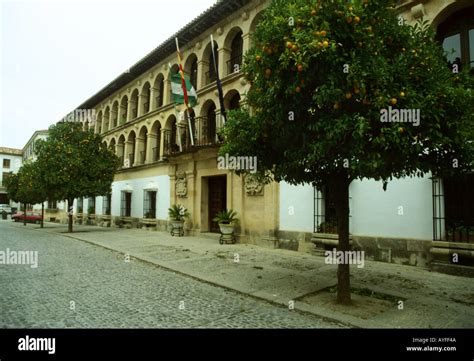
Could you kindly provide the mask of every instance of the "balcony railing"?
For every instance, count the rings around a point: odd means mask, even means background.
[[[242,65],[243,61],[243,57],[242,54],[237,54],[239,55],[236,55],[229,60],[227,62],[227,74],[229,75],[236,72],[240,72],[241,70]]]
[[[190,135],[189,124],[182,128],[181,129],[181,140],[183,152],[190,151],[197,148],[209,146],[214,146],[220,144],[220,142],[217,138],[216,133],[216,127],[215,120],[210,120],[206,117],[197,117],[192,122],[192,134],[194,142],[193,146]],[[170,138],[172,134],[171,130],[165,130],[164,135],[164,155],[170,155],[180,153],[178,135],[176,134],[175,140]]]

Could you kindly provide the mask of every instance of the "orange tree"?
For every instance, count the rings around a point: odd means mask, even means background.
[[[325,186],[335,199],[340,251],[349,251],[348,188],[352,180],[367,178],[382,180],[385,188],[388,181],[394,177],[422,176],[430,172],[437,174],[472,170],[473,142],[465,142],[473,136],[473,95],[470,88],[472,78],[465,74],[455,74],[449,69],[442,49],[434,38],[434,31],[426,24],[408,25],[399,17],[390,0],[341,1],[273,0],[253,34],[254,45],[246,55],[243,70],[251,86],[246,98],[248,106],[231,113],[224,129],[225,143],[220,150],[221,154],[257,156],[259,172],[276,180],[295,184],[310,183],[318,187]],[[338,269],[337,301],[350,304],[349,264],[339,264]],[[383,110],[391,113],[389,118],[382,118]],[[400,122],[401,116],[410,121]],[[417,109],[420,116],[416,121]]]
[[[6,187],[9,197],[16,202],[23,203],[24,214],[26,214],[26,205],[29,204],[33,205],[35,204],[42,203],[42,219],[44,215],[43,203],[47,198],[47,193],[41,182],[39,165],[35,162],[28,162],[23,164],[17,174],[11,174],[6,180]],[[26,217],[24,217],[24,224],[26,224]],[[43,227],[43,219],[41,222],[41,227]]]
[[[36,162],[41,169],[41,183],[47,191],[50,199],[65,199],[68,203],[68,230],[72,233],[72,206],[75,198],[84,197],[92,197],[106,194],[110,191],[114,176],[120,162],[112,149],[105,146],[100,135],[94,134],[92,130],[86,131],[82,130],[82,123],[76,122],[59,122],[49,128],[49,134],[47,139],[38,141]]]

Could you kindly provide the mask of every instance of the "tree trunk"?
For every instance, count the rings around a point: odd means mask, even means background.
[[[24,220],[24,225],[25,227],[27,223],[26,220],[26,210],[27,206],[26,203],[23,203]]]
[[[345,172],[341,174],[338,174],[331,185],[332,194],[335,198],[335,202],[337,219],[337,227],[339,239],[338,246],[338,251],[346,252],[350,251],[349,238],[349,186],[350,182],[346,173]],[[338,265],[337,302],[341,304],[351,304],[350,277],[350,267],[349,263],[342,263]]]
[[[44,228],[44,202],[42,202],[42,206],[41,219],[41,228]]]
[[[68,204],[68,232],[71,233],[73,232],[73,199],[69,199],[67,200]]]

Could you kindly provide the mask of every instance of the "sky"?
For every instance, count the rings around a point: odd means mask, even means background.
[[[93,95],[216,2],[216,0],[86,0],[80,1],[14,0],[0,0],[0,147],[22,148],[36,130],[46,129]]]

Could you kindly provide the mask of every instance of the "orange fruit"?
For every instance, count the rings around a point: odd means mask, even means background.
[[[399,127],[398,130],[401,134],[402,133],[404,132],[404,128],[403,127]]]
[[[298,85],[295,89],[296,94],[297,93],[300,93],[301,89]]]
[[[272,72],[271,69],[267,68],[265,71],[265,76],[268,77],[270,76]]]
[[[324,48],[327,48],[329,45],[328,41],[324,41],[322,44]]]
[[[400,95],[401,97],[405,97],[406,94],[402,91],[401,93],[400,91]]]
[[[286,44],[288,49],[291,49],[293,45],[292,43],[288,41]]]
[[[397,103],[397,99],[395,98],[391,98],[390,101],[391,106],[392,105],[396,105]]]
[[[352,98],[352,94],[353,93],[349,92],[345,94],[346,99],[351,99]]]
[[[298,49],[298,47],[295,43],[292,47],[292,49],[295,53]]]
[[[327,33],[325,30],[322,30],[320,33],[321,36],[325,37]]]
[[[339,104],[337,101],[335,104],[334,102],[333,109],[337,110],[338,108],[339,110]]]
[[[360,21],[360,17],[356,16],[354,18],[354,22],[357,23],[361,22]]]
[[[303,65],[299,64],[297,68],[298,72],[302,72],[303,70]]]
[[[311,12],[311,16],[316,16],[317,12],[317,11],[313,9]]]
[[[261,56],[259,55],[256,56],[256,61],[259,62],[261,60]]]

